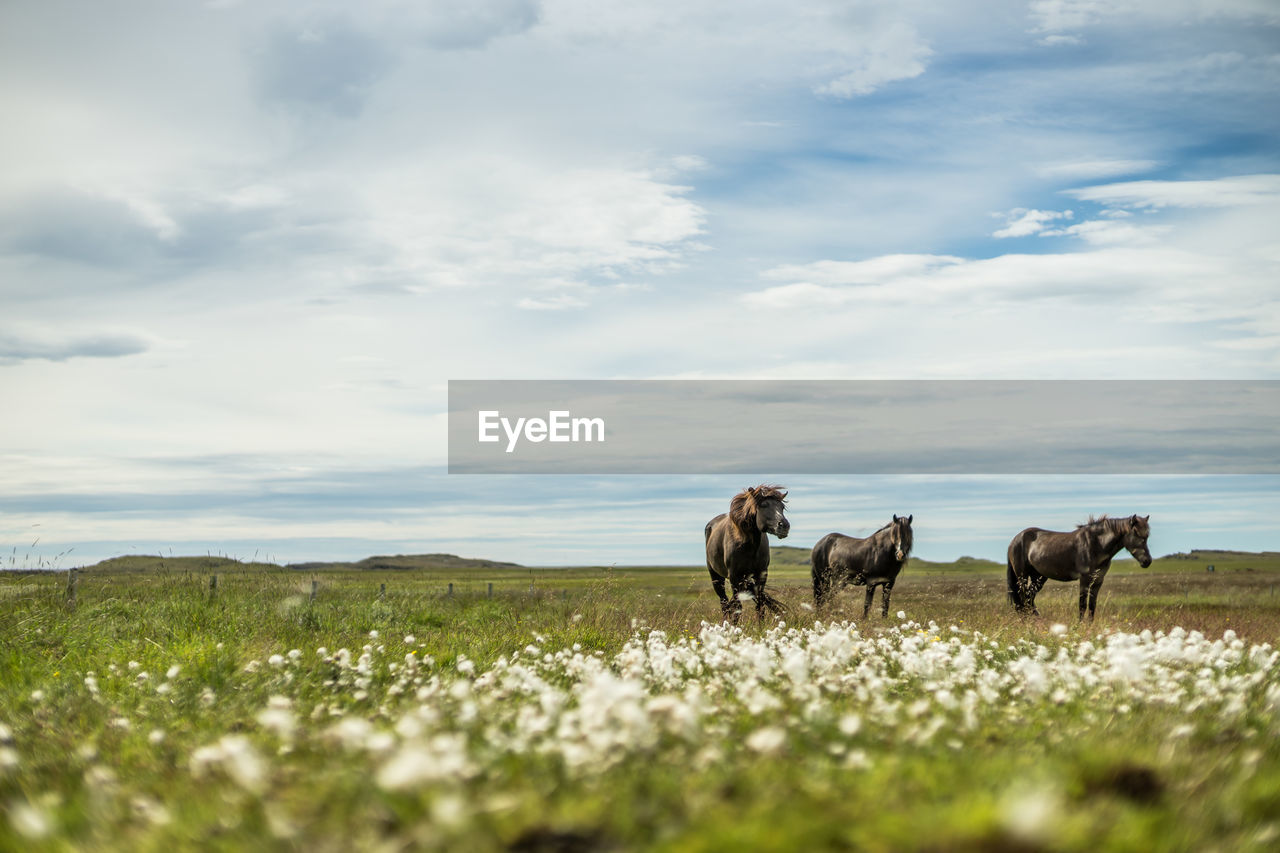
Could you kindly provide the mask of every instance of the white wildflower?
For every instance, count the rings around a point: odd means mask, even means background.
[[[240,735],[226,735],[214,744],[198,748],[191,754],[190,765],[192,775],[199,779],[218,769],[238,785],[253,793],[262,793],[266,786],[266,767],[248,739]]]
[[[157,826],[169,825],[171,819],[168,810],[159,802],[144,795],[136,795],[130,802],[130,806],[135,817]]]
[[[1040,787],[1012,793],[1006,796],[1004,804],[998,811],[1005,829],[1016,839],[1028,843],[1043,842],[1052,837],[1057,815],[1064,807],[1057,792],[1047,788]]]
[[[786,741],[786,733],[781,727],[766,727],[757,730],[747,737],[745,741],[746,746],[756,752],[767,754],[777,753],[784,745]]]
[[[282,740],[291,741],[297,728],[297,722],[293,712],[284,707],[268,707],[257,714],[257,722],[264,728],[270,731]]]
[[[838,725],[840,732],[846,736],[851,737],[857,734],[861,730],[862,724],[862,718],[856,714],[846,714],[840,718]]]
[[[21,802],[11,806],[9,810],[9,822],[15,832],[19,835],[30,840],[37,840],[50,835],[53,830],[52,820],[45,810],[29,803]]]

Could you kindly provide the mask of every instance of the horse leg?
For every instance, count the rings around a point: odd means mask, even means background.
[[[1080,608],[1080,620],[1084,619],[1087,604],[1089,621],[1093,621],[1095,616],[1097,597],[1102,581],[1102,575],[1082,576],[1081,581]]]
[[[731,595],[730,600],[723,605],[727,617],[734,625],[738,624],[739,619],[743,611],[740,595],[740,588],[730,580],[730,591]]]
[[[729,582],[732,595],[731,605],[732,609],[732,620],[735,625],[744,610],[741,597],[743,593],[754,595],[754,584],[751,576],[740,570],[736,572],[731,569],[729,575]]]
[[[812,579],[815,609],[820,609],[825,606],[833,590],[833,584],[829,575],[825,572],[821,572],[815,568],[812,573]]]
[[[1046,581],[1046,577],[1030,569],[1025,579],[1024,596],[1025,608],[1030,611],[1032,615],[1040,615],[1035,603],[1035,599],[1039,592],[1043,587]]]
[[[725,578],[709,567],[708,569],[714,589],[720,600],[722,611],[722,616],[728,616],[730,608],[730,602],[725,590]]]
[[[864,612],[863,616],[864,620],[868,617],[869,612],[873,603],[875,587],[875,584],[868,583],[866,590],[864,606]]]
[[[883,585],[882,600],[882,618],[888,617],[890,602],[890,597],[893,586],[893,580]]]

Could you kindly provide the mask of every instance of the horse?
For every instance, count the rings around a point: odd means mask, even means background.
[[[1127,518],[1093,517],[1070,532],[1057,532],[1028,527],[1013,538],[1007,552],[1007,578],[1009,599],[1017,611],[1039,615],[1034,599],[1048,578],[1064,581],[1078,580],[1080,584],[1079,613],[1082,621],[1087,610],[1090,621],[1094,619],[1098,591],[1114,557],[1123,547],[1145,568],[1153,562],[1146,542],[1150,534],[1149,515],[1142,517],[1135,514]]]
[[[891,522],[867,538],[861,539],[834,532],[826,535],[815,544],[811,556],[811,570],[815,607],[822,608],[839,586],[866,585],[863,619],[867,617],[872,605],[876,586],[882,586],[882,618],[888,615],[891,592],[897,577],[906,564],[913,544],[912,515],[901,517],[895,514]]]
[[[775,485],[762,485],[745,489],[732,498],[728,514],[717,515],[706,524],[704,532],[707,566],[713,586],[721,602],[722,614],[736,622],[742,611],[740,596],[745,593],[754,598],[758,615],[762,618],[765,607],[775,614],[784,612],[785,607],[765,591],[770,560],[768,533],[783,539],[789,534],[790,524],[784,514],[787,492]],[[724,590],[727,577],[734,597],[731,601]]]

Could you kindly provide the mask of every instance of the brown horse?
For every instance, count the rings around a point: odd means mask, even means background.
[[[838,589],[846,585],[866,585],[866,592],[863,618],[867,617],[873,602],[876,585],[882,587],[882,618],[888,614],[891,592],[897,577],[907,562],[913,544],[912,515],[902,517],[894,515],[891,522],[864,540],[837,533],[830,533],[819,540],[812,550],[811,567],[815,606],[821,608]]]
[[[790,524],[784,514],[787,493],[779,486],[761,485],[743,490],[731,500],[729,513],[715,516],[705,527],[706,562],[714,588],[721,602],[723,614],[736,622],[742,611],[740,596],[745,594],[754,598],[758,615],[762,616],[765,607],[776,613],[783,612],[784,606],[765,591],[770,558],[767,534],[771,533],[782,540],[789,534]],[[724,590],[727,577],[734,597],[731,601]]]
[[[1114,557],[1122,548],[1127,549],[1143,568],[1147,567],[1153,562],[1146,542],[1150,534],[1149,516],[1141,517],[1135,514],[1127,518],[1092,517],[1072,532],[1057,532],[1034,528],[1025,529],[1015,536],[1008,547],[1007,580],[1010,600],[1018,611],[1036,614],[1035,597],[1048,578],[1063,581],[1080,581],[1079,611],[1082,621],[1087,608],[1090,621],[1094,618],[1098,591]]]

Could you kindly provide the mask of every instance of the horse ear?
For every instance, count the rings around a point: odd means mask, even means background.
[[[913,518],[913,514],[909,514],[907,518],[907,523],[911,525]]]
[[[899,518],[895,513],[892,517],[893,522],[897,523],[896,522],[900,519]]]
[[[1149,522],[1150,516],[1150,514],[1149,514],[1143,518],[1143,521]]]

